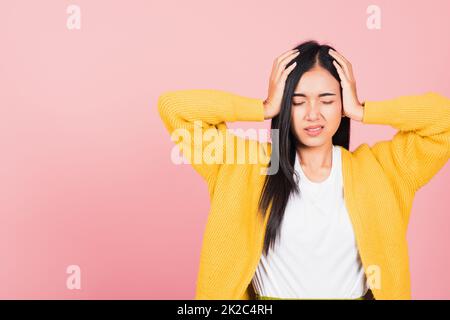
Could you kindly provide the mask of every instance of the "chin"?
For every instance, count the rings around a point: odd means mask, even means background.
[[[300,140],[300,145],[308,147],[317,147],[322,145],[325,144],[325,140],[323,139],[318,139],[304,138]]]
[[[301,135],[299,139],[300,141],[300,145],[308,147],[316,147],[321,146],[327,143],[329,143],[327,142],[333,138],[324,135],[322,136],[313,137]]]

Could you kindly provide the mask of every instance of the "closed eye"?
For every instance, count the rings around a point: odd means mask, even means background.
[[[327,104],[331,104],[335,102],[333,101],[322,101],[322,103]],[[305,103],[303,102],[297,102],[299,103],[294,103],[292,104],[296,106],[298,105],[302,105]]]

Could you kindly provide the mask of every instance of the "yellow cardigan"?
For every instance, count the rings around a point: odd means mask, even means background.
[[[420,95],[402,96],[382,101],[365,101],[363,123],[389,125],[399,130],[391,140],[378,142],[371,146],[365,143],[352,152],[341,147],[344,190],[344,198],[353,227],[358,248],[369,284],[376,299],[411,299],[411,294],[408,250],[406,237],[409,218],[415,192],[429,181],[446,163],[450,157],[450,99],[435,92],[428,92]],[[207,183],[210,199],[210,209],[203,238],[196,288],[195,299],[254,299],[254,293],[251,281],[262,253],[264,234],[269,214],[264,220],[256,209],[265,176],[260,173],[260,168],[267,166],[267,162],[245,163],[215,163],[209,160],[199,164],[191,157],[195,151],[202,150],[210,143],[204,139],[199,144],[185,137],[178,144],[184,155]],[[194,130],[214,129],[220,137],[225,137],[227,127],[225,122],[240,121],[264,121],[263,99],[242,96],[221,90],[205,89],[186,89],[163,92],[158,99],[158,110],[165,126],[171,135],[177,128],[194,135]],[[266,150],[265,156],[270,156],[271,142],[256,142]],[[232,134],[235,143],[242,142],[248,146],[250,139]]]

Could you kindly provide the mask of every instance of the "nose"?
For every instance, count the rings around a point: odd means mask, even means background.
[[[306,116],[308,120],[316,120],[320,118],[320,108],[318,104],[316,103],[311,103],[306,112]]]

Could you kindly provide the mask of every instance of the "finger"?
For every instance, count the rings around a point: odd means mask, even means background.
[[[277,65],[279,61],[283,60],[283,59],[292,54],[298,51],[297,49],[293,49],[289,50],[285,52],[274,60],[274,65]]]
[[[337,61],[342,68],[345,73],[347,74],[346,62],[345,62],[344,58],[335,51],[330,50],[329,54]]]
[[[279,63],[275,72],[274,77],[275,81],[279,80],[281,75],[286,68],[286,65],[295,58],[299,55],[299,52],[295,52],[287,56],[282,60]]]
[[[275,58],[274,64],[274,68],[275,70],[279,68],[283,62],[284,61],[290,57],[293,57],[294,55],[298,55],[299,51],[297,50],[292,50],[288,52],[287,53],[282,55],[276,59]]]
[[[277,70],[279,66],[279,62],[283,60],[283,59],[296,52],[298,52],[294,49],[290,50],[277,57],[278,58],[274,59],[272,69],[272,75],[275,75]]]
[[[331,48],[329,53],[331,54],[331,53],[337,56],[342,59],[345,63],[350,64],[348,60],[339,52],[335,50],[332,49]]]
[[[329,54],[335,58],[339,63],[346,74],[346,75],[348,79],[353,79],[351,66],[347,59],[346,59],[339,53],[338,52],[331,49],[329,52]]]
[[[289,67],[285,68],[280,77],[281,82],[282,81],[285,81],[287,77],[296,66],[297,64],[297,62],[292,63]]]
[[[341,82],[347,80],[348,80],[348,79],[344,71],[337,61],[333,60],[333,63],[335,66],[341,80]]]

